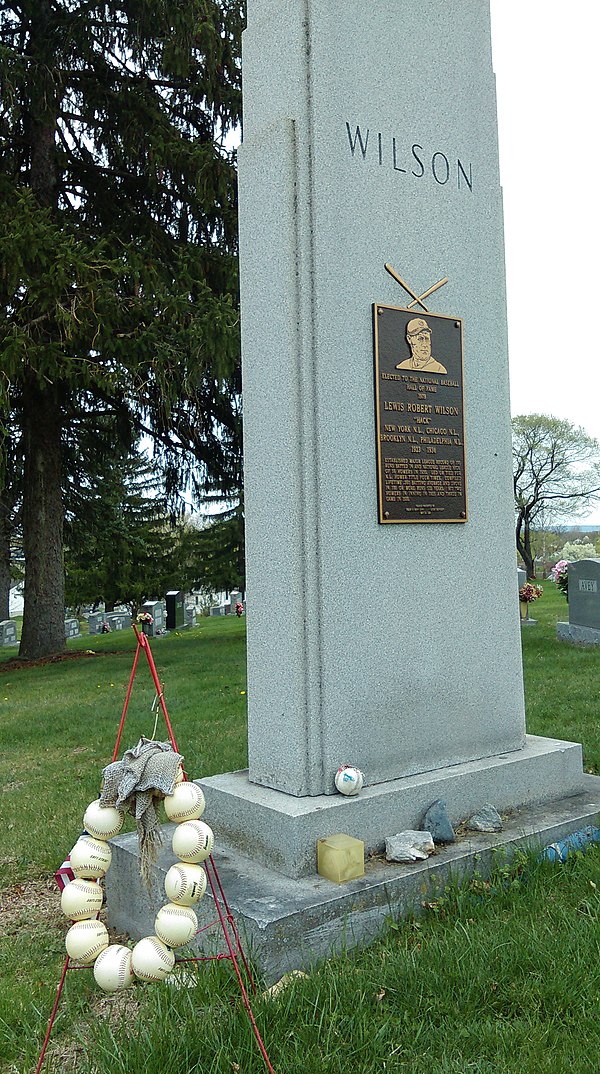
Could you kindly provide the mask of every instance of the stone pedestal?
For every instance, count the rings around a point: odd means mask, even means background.
[[[488,5],[480,0],[405,2],[387,0],[367,14],[359,0],[307,0],[302,4],[250,0],[244,44],[244,142],[240,152],[240,223],[247,573],[253,608],[248,620],[249,782],[239,801],[253,800],[253,783],[309,802],[334,793],[334,775],[341,762],[359,766],[370,788],[429,773],[432,785],[445,769],[525,751],[525,735],[519,620],[514,590],[514,534],[502,214]],[[449,282],[428,300],[430,310],[464,319],[465,453],[469,508],[465,524],[378,524],[373,372],[372,303],[406,306],[412,300],[383,270],[387,261],[419,295],[444,276]],[[550,755],[536,754],[540,783],[551,783]],[[436,397],[440,376],[423,379],[423,406]],[[514,804],[527,799],[528,783],[513,785]],[[485,630],[480,628],[482,597],[486,608]],[[398,41],[406,42],[399,71]]]
[[[438,896],[445,884],[475,870],[483,876],[500,861],[507,861],[517,848],[542,848],[590,825],[597,826],[600,809],[600,778],[586,776],[579,794],[542,806],[531,805],[503,817],[504,829],[496,834],[469,833],[450,846],[440,848],[426,861],[405,866],[387,862],[378,857],[367,858],[364,876],[340,885],[315,874],[292,881],[255,860],[248,840],[245,853],[222,843],[217,825],[217,816],[207,818],[215,826],[216,840],[214,858],[231,908],[246,949],[269,983],[298,967],[309,968],[318,960],[374,940],[386,921],[404,914],[421,914],[423,902]],[[164,877],[175,859],[169,846],[172,826],[168,826],[164,849],[153,872],[150,890],[140,880],[137,838],[134,833],[111,840],[113,863],[106,877],[107,905],[111,923],[120,932],[126,932],[135,940],[153,933],[155,915],[165,900]],[[193,949],[204,954],[217,954],[224,949],[219,930],[212,928],[195,937]],[[195,908],[201,928],[215,921],[214,902],[208,893]]]
[[[499,178],[489,4],[482,0],[383,0],[366,8],[362,0],[248,0],[248,27],[244,35],[244,141],[239,154],[239,178],[247,585],[252,601],[248,620],[248,771],[203,779],[209,824],[250,895],[240,912],[270,944],[275,963],[290,931],[295,932],[292,956],[320,930],[320,955],[332,948],[326,922],[335,916],[338,942],[348,913],[358,938],[368,936],[390,911],[390,872],[372,884],[368,876],[339,887],[321,880],[322,898],[312,899],[317,839],[342,831],[376,849],[399,830],[418,827],[427,807],[442,796],[456,822],[487,802],[502,810],[578,794],[584,782],[580,746],[526,737],[518,602],[515,593],[514,514],[506,326],[502,202]],[[466,521],[383,525],[378,520],[373,329],[373,304],[406,308],[412,299],[383,269],[388,261],[418,297],[446,276],[449,282],[426,300],[429,312],[460,320],[464,329],[465,456],[468,504]],[[365,788],[355,800],[335,795],[334,776],[343,762],[364,772]],[[414,378],[416,413],[427,415],[428,397],[441,398],[440,370]],[[361,929],[368,905],[370,925]]]
[[[207,815],[213,818],[221,839],[236,851],[246,853],[251,846],[254,858],[292,878],[315,874],[317,840],[341,832],[362,840],[367,853],[382,851],[386,837],[407,829],[421,829],[424,814],[437,798],[447,800],[451,822],[456,826],[488,802],[503,810],[561,798],[578,793],[583,783],[581,745],[528,735],[524,749],[491,758],[485,758],[369,786],[356,797],[347,798],[340,795],[298,798],[249,782],[247,771],[236,772],[198,780],[207,801]]]

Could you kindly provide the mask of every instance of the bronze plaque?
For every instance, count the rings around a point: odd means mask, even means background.
[[[464,439],[463,378],[463,321],[457,318],[374,304],[375,383],[379,523],[427,523],[432,522],[461,523],[467,521],[467,503]]]

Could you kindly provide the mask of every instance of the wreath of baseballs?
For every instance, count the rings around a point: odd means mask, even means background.
[[[112,854],[108,840],[119,833],[124,823],[124,813],[112,806],[102,806],[97,799],[87,807],[83,819],[84,833],[71,850],[69,866],[75,878],[65,885],[61,895],[61,909],[71,924],[64,941],[69,959],[80,966],[92,966],[96,983],[106,992],[116,992],[128,987],[137,979],[144,981],[162,981],[172,972],[175,962],[175,949],[187,945],[198,930],[198,920],[192,907],[204,896],[207,884],[206,872],[200,864],[212,853],[214,838],[211,828],[200,819],[206,806],[203,792],[195,783],[185,780],[181,765],[178,770],[173,793],[163,798],[167,818],[177,824],[172,841],[172,849],[179,861],[168,870],[165,879],[165,891],[169,901],[159,910],[154,923],[155,934],[143,938],[131,949],[122,944],[110,944],[107,928],[97,917],[104,901],[101,881],[111,864]]]

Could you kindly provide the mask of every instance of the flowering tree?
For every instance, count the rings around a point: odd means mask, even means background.
[[[596,554],[595,546],[586,538],[582,541],[566,542],[558,554],[561,560],[572,561],[577,561],[589,558],[595,558]]]

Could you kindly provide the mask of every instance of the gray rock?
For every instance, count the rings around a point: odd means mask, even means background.
[[[445,799],[438,799],[432,805],[425,814],[423,821],[423,829],[431,833],[435,844],[446,844],[456,842],[456,836],[447,812],[446,803]]]
[[[486,804],[474,814],[470,818],[467,823],[467,828],[472,831],[489,832],[501,831],[503,827],[501,817],[493,805]]]
[[[413,862],[419,860],[425,860],[435,849],[434,841],[430,832],[426,831],[406,830],[386,839],[386,857],[387,861],[406,862]]]

